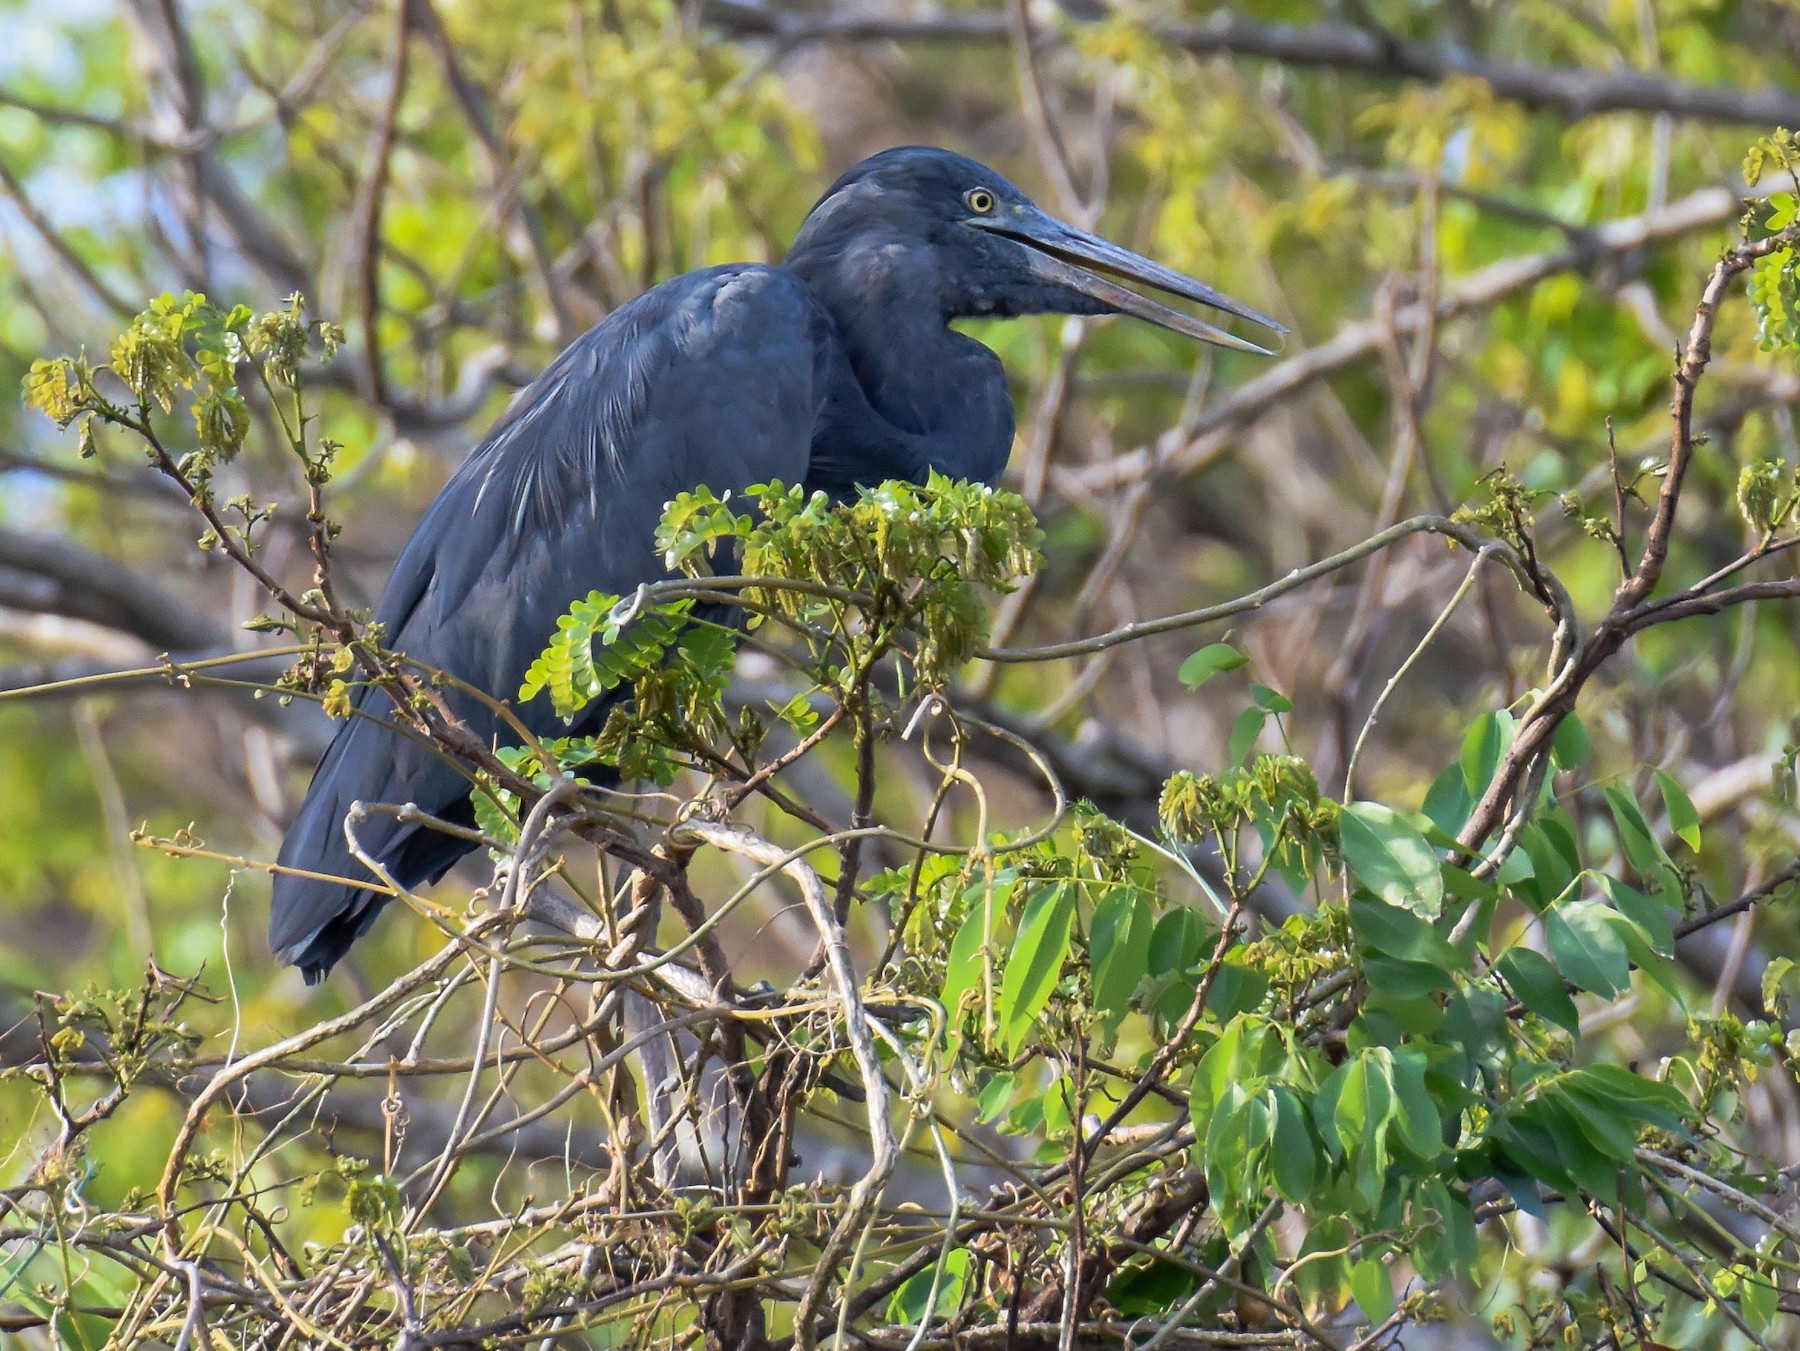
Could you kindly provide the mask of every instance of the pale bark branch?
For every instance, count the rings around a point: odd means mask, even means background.
[[[1379,79],[1402,79],[1436,83],[1462,77],[1484,80],[1500,98],[1576,120],[1615,111],[1660,114],[1702,121],[1761,127],[1800,124],[1800,96],[1774,85],[1747,90],[1685,82],[1636,71],[1537,66],[1487,57],[1450,42],[1420,42],[1337,22],[1302,25],[1261,22],[1222,9],[1197,24],[1146,24],[1159,39],[1199,56],[1228,55],[1268,60],[1291,66],[1336,69]],[[873,15],[805,14],[737,0],[707,0],[703,11],[708,22],[734,36],[772,38],[787,48],[814,43],[999,43],[1009,39],[1008,23],[1002,14],[939,12],[904,18]],[[1068,21],[1078,25],[1086,20],[1068,12]]]

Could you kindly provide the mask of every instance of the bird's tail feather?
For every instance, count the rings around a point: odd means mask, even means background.
[[[302,805],[285,838],[278,861],[283,868],[296,870],[274,875],[269,944],[280,961],[300,966],[308,984],[316,984],[370,925],[389,898],[368,868],[351,853],[344,822],[354,803],[415,804],[426,813],[460,824],[474,824],[467,779],[431,749],[418,745],[381,718],[355,715],[341,728],[321,760]],[[474,846],[464,839],[383,813],[372,813],[354,825],[358,848],[381,864],[399,885],[410,888],[438,880]]]

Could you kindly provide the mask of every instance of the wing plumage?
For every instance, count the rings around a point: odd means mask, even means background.
[[[823,394],[821,343],[830,326],[803,282],[781,270],[744,264],[687,274],[640,296],[571,345],[511,406],[435,499],[395,564],[376,614],[392,647],[500,698],[514,698],[528,667],[572,602],[594,590],[624,594],[663,574],[652,539],[665,502],[702,484],[720,493],[771,479],[802,482]],[[387,694],[366,692],[324,755],[279,856],[282,867],[347,879],[373,879],[348,849],[343,822],[353,802],[405,804],[463,824],[472,821],[466,773],[433,748],[401,733],[389,717]],[[386,896],[367,887],[289,873],[275,875],[270,938],[277,955],[317,982],[372,922]],[[358,845],[408,888],[439,879],[472,846],[456,837],[374,814],[357,829]],[[452,706],[479,737],[503,740],[492,713],[474,699],[452,696]],[[517,711],[534,733],[561,733],[563,727],[542,696]],[[592,708],[584,721],[593,727],[605,712]]]

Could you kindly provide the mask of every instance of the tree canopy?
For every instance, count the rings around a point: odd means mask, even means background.
[[[5,0],[0,27],[0,373],[25,394],[0,412],[0,1328],[31,1346],[1125,1347],[1760,1347],[1800,1345],[1796,976],[1800,251],[1800,16],[1778,0],[771,6],[751,0],[332,0],[316,5]],[[599,735],[470,745],[437,696],[442,677],[389,650],[368,611],[413,522],[505,402],[575,336],[657,280],[716,261],[777,260],[818,191],[865,152],[909,142],[947,145],[1000,167],[1050,210],[1236,294],[1293,329],[1269,362],[1118,320],[967,323],[1006,359],[1020,427],[1004,484],[884,484],[841,504],[769,483],[748,504],[696,488],[669,503],[658,538],[675,579],[573,607],[519,691],[566,714],[629,687]],[[481,853],[437,888],[406,896],[318,991],[266,951],[267,871],[312,763],[360,685],[374,685],[472,779]]]

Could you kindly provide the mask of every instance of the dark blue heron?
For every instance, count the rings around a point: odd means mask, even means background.
[[[1209,343],[1267,355],[1266,350],[1124,287],[1113,278],[1140,283],[1285,332],[1278,323],[1200,283],[1048,216],[996,172],[960,155],[922,147],[877,153],[847,173],[812,208],[784,265],[724,264],[661,283],[573,342],[511,406],[434,500],[398,559],[376,614],[393,648],[502,699],[515,697],[526,670],[571,604],[591,591],[626,594],[664,574],[652,541],[665,502],[702,484],[721,494],[776,479],[838,494],[890,479],[923,480],[928,471],[993,483],[1005,469],[1015,418],[1000,359],[949,324],[965,316],[1128,314]],[[469,778],[438,752],[399,732],[377,702],[389,697],[367,691],[324,755],[278,857],[269,937],[276,954],[316,983],[370,925],[387,897],[349,850],[343,826],[352,803],[413,804],[437,818],[472,823]],[[358,845],[407,888],[438,880],[473,846],[467,840],[383,813],[357,826]],[[452,696],[452,707],[481,739],[505,740],[505,727],[477,700]],[[567,733],[542,696],[517,711],[535,734]],[[607,710],[591,706],[572,732],[597,731]],[[328,879],[370,878],[367,887]]]

